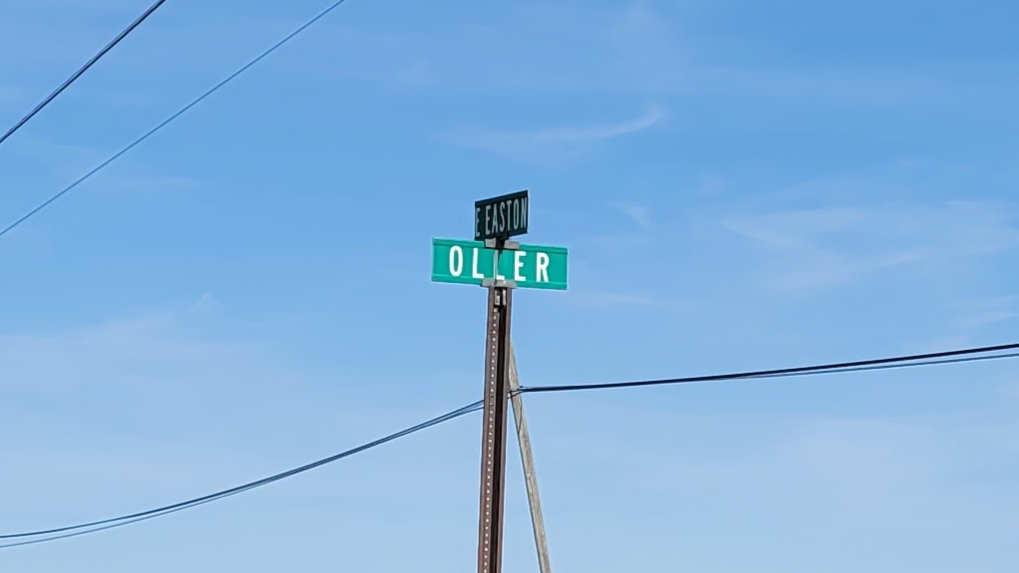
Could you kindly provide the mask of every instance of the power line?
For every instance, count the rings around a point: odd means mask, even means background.
[[[657,386],[689,383],[800,376],[881,370],[899,368],[938,365],[1019,357],[1019,352],[1002,353],[1019,349],[1019,343],[895,357],[789,368],[655,380],[585,384],[521,387],[519,393],[538,393]]]
[[[809,366],[679,378],[610,383],[522,387],[518,393],[560,392],[597,389],[642,387],[700,382],[711,382],[857,372],[984,361],[1019,357],[1019,343],[1008,344],[912,355]],[[42,530],[0,535],[0,540],[19,540],[0,545],[1,549],[59,540],[120,527],[189,509],[280,481],[381,445],[408,435],[482,409],[483,401],[478,401],[419,424],[357,447],[281,473],[200,497],[140,512],[74,525]]]
[[[895,369],[915,367],[956,364],[1013,358],[1019,357],[1019,352],[979,356],[972,356],[915,362],[844,368],[837,368],[816,372],[809,372],[756,376],[755,378],[766,378],[793,377],[814,375],[848,373]]]
[[[473,403],[397,432],[348,450],[281,473],[200,497],[140,512],[69,526],[26,532],[0,535],[0,539],[17,539],[20,540],[0,545],[1,549],[41,543],[79,536],[124,526],[174,513],[216,501],[289,478],[382,445],[395,440],[482,409],[483,401],[478,401]]]
[[[167,0],[158,0],[136,19],[116,37],[75,72],[33,109],[0,137],[0,145],[4,142],[44,108],[111,50],[161,6]]]
[[[53,203],[160,130],[243,73],[345,2],[347,0],[338,0],[253,59],[173,114],[142,135],[75,181],[0,231],[1,238],[25,221]]]

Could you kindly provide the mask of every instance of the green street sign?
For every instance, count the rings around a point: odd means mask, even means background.
[[[495,250],[486,248],[484,242],[446,239],[433,239],[432,281],[481,285],[487,280],[513,282],[517,287],[562,290],[567,289],[567,249],[563,247],[526,245],[522,244],[516,249],[501,251],[498,263],[498,275],[493,273]]]

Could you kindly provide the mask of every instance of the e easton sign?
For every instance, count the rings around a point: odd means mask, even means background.
[[[513,236],[526,234],[528,229],[528,190],[518,192],[475,202],[475,241],[481,241],[491,239],[506,239]]]

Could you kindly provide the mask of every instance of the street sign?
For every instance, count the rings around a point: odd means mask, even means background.
[[[528,229],[528,190],[475,202],[475,240],[433,239],[432,281],[439,282],[473,284],[487,287],[488,293],[483,414],[482,451],[478,547],[478,573],[502,573],[507,415],[510,396],[512,354],[510,348],[511,301],[515,287],[562,290],[567,290],[568,253],[565,247],[524,245],[507,241],[510,237],[526,234]],[[543,543],[543,527],[535,524],[535,535],[538,542],[541,573],[548,573],[548,562]],[[531,474],[527,484],[533,520],[536,512],[536,483]],[[523,413],[520,408],[518,422],[519,431]],[[525,458],[525,473],[529,465]]]
[[[528,190],[518,192],[475,202],[475,240],[482,241],[488,239],[505,239],[527,233],[528,223]]]
[[[485,242],[444,239],[433,239],[433,257],[432,280],[436,282],[458,283],[482,285],[487,280],[514,282],[517,287],[562,290],[567,289],[567,249],[563,247],[527,245],[521,244],[518,248],[499,251],[498,274],[492,273],[497,250],[485,248]]]

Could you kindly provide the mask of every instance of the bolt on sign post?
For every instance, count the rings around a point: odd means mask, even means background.
[[[528,191],[515,193],[476,202],[474,213],[475,241],[433,239],[432,281],[480,285],[488,288],[488,312],[487,317],[478,558],[478,573],[501,573],[507,425],[509,401],[510,331],[512,289],[519,288],[565,290],[567,286],[567,248],[524,245],[509,241],[509,237],[525,234],[528,229]]]

